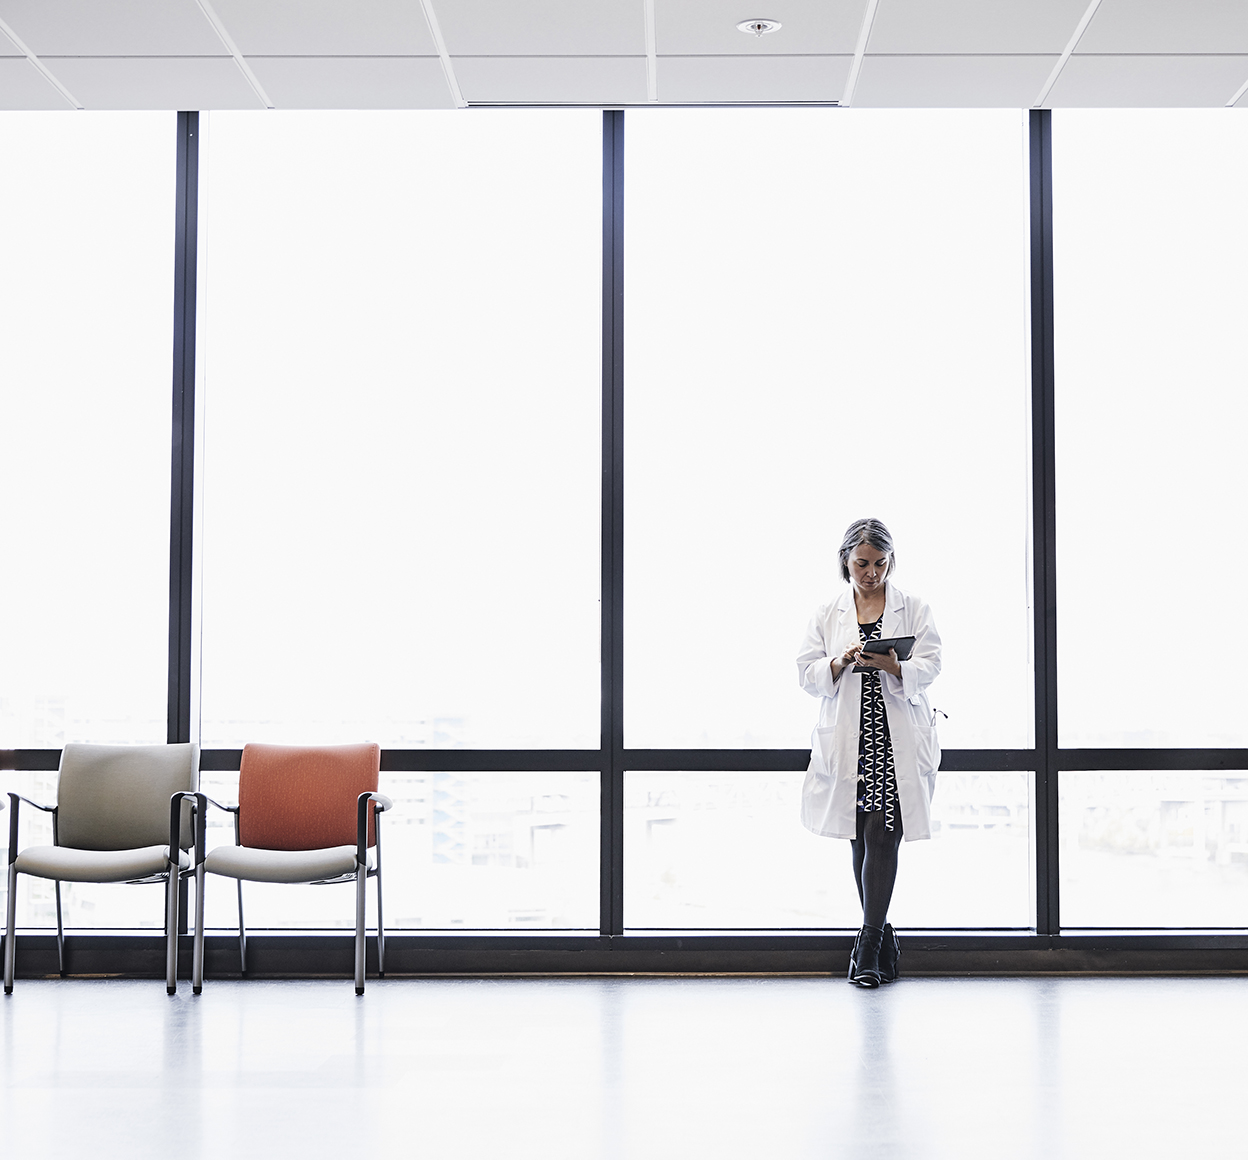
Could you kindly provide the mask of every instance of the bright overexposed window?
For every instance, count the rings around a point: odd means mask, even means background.
[[[1060,774],[1061,922],[1063,927],[1176,928],[1248,927],[1248,771],[1067,771]]]
[[[1236,610],[1237,583],[1248,568],[1248,534],[1242,512],[1248,477],[1242,434],[1248,422],[1248,371],[1244,339],[1248,302],[1248,220],[1243,203],[1248,181],[1248,115],[1238,110],[1151,110],[1143,111],[1059,111],[1053,120],[1057,537],[1060,733],[1064,747],[1248,746],[1248,676],[1237,659],[1248,646],[1248,623]]]
[[[175,158],[175,115],[167,113],[3,113],[0,120],[0,318],[0,748],[58,748],[68,741],[151,743],[166,739]],[[61,889],[67,926],[139,927],[163,925],[160,889],[65,883]],[[55,925],[53,882],[21,876],[16,919],[21,926]],[[5,773],[2,786],[54,805],[58,780],[55,771]],[[52,842],[51,816],[26,806],[22,809],[21,845]],[[7,811],[0,840],[7,844]]]
[[[626,155],[626,743],[635,747],[800,747],[807,744],[818,707],[798,686],[794,659],[810,615],[842,590],[835,554],[848,523],[867,515],[882,519],[896,538],[898,586],[928,600],[944,642],[944,671],[931,692],[946,747],[1030,746],[1033,720],[1029,604],[1029,478],[1025,120],[1017,111],[663,110],[628,113]]]
[[[797,808],[804,774],[797,772],[633,772],[627,773],[625,793],[625,925],[631,928],[718,929],[857,929],[863,920],[852,874],[850,843],[812,835],[799,825]],[[1033,925],[1029,774],[999,773],[940,773],[932,806],[932,839],[903,843],[889,921],[905,928],[1025,928]]]
[[[594,772],[435,772],[382,773],[380,788],[395,804],[380,820],[386,929],[465,930],[596,929],[598,925],[599,777]],[[354,927],[354,885],[303,886],[247,883],[243,885],[245,921],[250,929]],[[205,917],[209,927],[229,929],[237,924],[236,882],[210,876],[206,889]],[[205,790],[218,800],[237,801],[238,773],[205,774]],[[209,810],[208,847],[234,843],[233,816]],[[375,923],[375,892],[368,886],[369,924]]]
[[[174,114],[3,112],[0,123],[0,315],[0,748],[57,748],[67,741],[160,742],[166,737],[175,156]]]
[[[601,113],[587,111],[213,114],[207,137],[207,288],[200,333],[205,367],[202,734],[205,745],[373,740],[389,747],[597,747],[599,736]]]

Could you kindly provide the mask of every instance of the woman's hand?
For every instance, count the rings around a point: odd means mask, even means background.
[[[881,670],[899,678],[902,676],[900,663],[897,658],[895,649],[890,649],[887,656],[876,653],[862,652],[857,659],[857,663],[864,666]]]
[[[852,665],[860,658],[862,646],[861,641],[856,641],[849,646],[841,656],[832,659],[831,665],[834,681],[838,680],[842,672],[847,668]]]

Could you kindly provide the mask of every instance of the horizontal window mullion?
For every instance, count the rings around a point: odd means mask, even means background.
[[[855,932],[844,930],[796,935],[766,931],[750,934],[728,933],[633,934],[611,938],[586,933],[396,932],[387,939],[387,975],[578,973],[587,974],[680,973],[838,973],[848,958]],[[1241,972],[1248,936],[1243,932],[1184,934],[1081,933],[1052,936],[971,931],[903,932],[906,972],[919,975],[1029,974]],[[311,975],[346,977],[342,965],[350,936],[342,932],[265,932],[249,938],[249,966],[254,977],[288,978]],[[163,940],[151,934],[109,932],[71,935],[65,940],[70,973],[151,976],[163,965]],[[56,973],[56,935],[23,931],[17,935],[23,978]],[[237,977],[237,937],[213,932],[204,940],[209,978]],[[189,968],[189,942],[182,940],[183,970]]]
[[[0,750],[0,769],[19,771],[54,771],[59,769],[61,749],[13,749],[11,750]]]
[[[1058,749],[1058,769],[1068,771],[1123,770],[1195,770],[1206,771],[1248,769],[1248,749],[1217,748],[1123,749]]]
[[[625,749],[625,769],[634,770],[714,771],[789,771],[806,769],[810,756],[809,749]],[[990,772],[1032,770],[1036,765],[1035,750],[983,749],[952,749],[943,751],[941,770],[953,772]]]
[[[600,750],[483,750],[387,749],[382,752],[382,771],[572,771],[601,769],[602,756]],[[1248,749],[1105,749],[1059,749],[1058,768],[1070,771],[1117,770],[1181,770],[1206,771],[1248,769]],[[810,750],[800,749],[625,749],[625,768],[636,770],[788,771],[806,769]],[[1036,767],[1035,750],[950,749],[943,752],[941,771],[962,772],[1032,770]],[[59,768],[60,748],[0,750],[0,769],[19,771],[51,771]],[[207,772],[233,771],[239,768],[241,749],[208,749],[201,751],[201,769]]]
[[[524,772],[598,771],[603,764],[600,750],[562,750],[398,749],[382,749],[381,768],[383,772],[451,771]],[[201,752],[200,770],[213,772],[236,771],[240,768],[242,749],[206,749]]]

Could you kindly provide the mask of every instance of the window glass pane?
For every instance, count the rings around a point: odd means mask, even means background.
[[[388,746],[597,747],[599,738],[599,502],[601,114],[590,112],[213,114],[209,138],[203,602],[203,740],[209,746],[260,740],[303,742],[374,740]]]
[[[945,643],[945,671],[931,692],[948,717],[941,734],[947,746],[1028,746],[1031,740],[1024,122],[1017,111],[663,110],[628,113],[627,341],[626,726],[629,746],[801,746],[809,739],[816,706],[798,687],[794,659],[808,618],[842,588],[835,555],[847,524],[865,515],[884,519],[898,544],[897,585],[928,600]]]
[[[379,788],[394,801],[394,810],[381,818],[386,929],[597,929],[598,919],[599,781],[595,772],[489,773],[383,773]],[[302,886],[245,883],[244,904],[248,928],[354,928],[354,885]],[[233,881],[209,876],[204,914],[209,927],[237,928],[237,895]],[[204,774],[204,790],[219,801],[237,801],[238,774]],[[209,810],[208,847],[234,843],[232,815]],[[375,923],[375,893],[369,886],[369,923]]]
[[[166,731],[175,154],[175,117],[167,113],[28,113],[0,112],[0,220],[10,224],[0,241],[0,434],[0,546],[0,747],[56,748],[66,741],[164,742]]]
[[[849,842],[812,835],[797,821],[803,772],[631,772],[627,773],[625,809],[625,922],[629,928],[857,928],[863,921],[852,874]],[[941,773],[933,803],[932,840],[903,843],[890,921],[905,928],[1027,927],[1033,924],[1029,837],[1029,776],[1024,773]]]
[[[1248,928],[1248,771],[1214,772],[1065,771],[1060,778],[1061,920],[1063,927],[1219,927]]]
[[[1219,610],[1221,592],[1248,573],[1248,538],[1242,511],[1248,476],[1242,433],[1248,418],[1248,374],[1243,337],[1248,305],[1248,218],[1243,209],[1248,182],[1248,116],[1223,110],[1154,110],[1140,111],[1060,111],[1053,116],[1060,734],[1063,746],[1248,746],[1248,672],[1229,660],[1248,649],[1248,619]],[[1210,634],[1199,659],[1183,656],[1187,641]]]

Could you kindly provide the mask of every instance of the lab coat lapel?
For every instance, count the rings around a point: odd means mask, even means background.
[[[837,603],[838,614],[837,619],[837,638],[834,644],[838,651],[843,651],[849,644],[858,639],[857,616],[852,586],[848,587],[842,594]]]
[[[890,582],[886,582],[886,599],[885,610],[883,615],[880,634],[881,638],[890,638],[903,635],[902,624],[905,604],[903,594]]]

